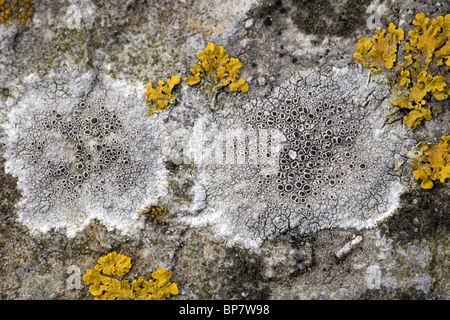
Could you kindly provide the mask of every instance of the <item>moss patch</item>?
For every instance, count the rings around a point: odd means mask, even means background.
[[[293,0],[292,5],[296,8],[290,16],[299,29],[308,34],[314,34],[323,37],[328,35],[333,36],[348,36],[353,33],[355,29],[366,23],[366,10],[371,1],[369,0],[349,0],[345,1],[340,5],[329,0],[319,0],[315,1],[305,0]]]
[[[380,222],[379,226],[384,234],[400,244],[408,243],[414,240],[419,241],[423,239],[436,239],[443,235],[447,235],[450,229],[450,218],[448,213],[450,212],[450,204],[448,201],[448,187],[439,185],[432,190],[421,190],[413,191],[403,194],[400,198],[401,204],[400,209],[388,218]]]
[[[11,97],[12,97],[12,95],[9,88],[0,88],[0,99],[3,101],[5,101]]]

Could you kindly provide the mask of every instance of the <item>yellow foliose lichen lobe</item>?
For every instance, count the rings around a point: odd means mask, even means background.
[[[248,91],[249,90],[249,86],[248,83],[246,83],[244,79],[240,79],[236,82],[234,82],[229,85],[229,87],[230,91],[235,92],[235,91],[239,91],[244,93]]]
[[[449,41],[450,33],[450,15],[432,20],[426,17],[424,13],[416,14],[416,20],[412,23],[418,27],[409,32],[410,40],[405,44],[404,49],[409,55],[405,57],[405,63],[401,64],[402,68],[402,77],[399,83],[408,89],[408,96],[400,107],[408,104],[408,108],[412,110],[408,119],[417,118],[418,110],[423,114],[426,114],[425,120],[431,120],[431,111],[425,108],[426,104],[430,97],[434,98],[438,101],[448,98],[450,91],[447,87],[445,76],[448,70],[443,69],[443,58],[448,60],[450,45]],[[415,122],[411,120],[406,123],[407,127],[415,128],[421,121]],[[409,72],[409,81],[405,79],[405,72]],[[437,75],[429,74],[433,73]]]
[[[363,38],[358,41],[358,46],[354,55],[357,62],[362,63],[365,68],[371,68],[372,71],[378,71],[382,66],[388,69],[392,69],[396,61],[397,56],[398,46],[404,39],[404,32],[402,28],[397,28],[392,22],[389,26],[388,30],[384,29],[378,29],[372,39],[368,38]]]
[[[88,269],[82,279],[86,285],[93,284],[89,287],[89,291],[95,298],[95,300],[114,300],[118,299],[149,300],[164,300],[179,293],[177,285],[169,282],[173,273],[163,268],[158,269],[151,274],[155,281],[151,280],[146,281],[141,277],[129,284],[128,280],[118,280],[105,275],[114,275],[122,278],[129,270],[128,265],[131,269],[131,258],[113,252],[99,259],[99,264],[92,269]],[[116,260],[120,260],[120,265],[126,265],[125,269],[112,271],[107,267],[116,264]]]
[[[83,280],[87,285],[92,284],[89,288],[89,292],[95,297],[95,300],[114,300],[119,298],[123,299],[124,298],[133,299],[134,297],[133,293],[127,281],[121,281],[102,275],[99,270],[95,269],[88,269],[83,277]]]
[[[410,71],[401,71],[401,78],[399,82],[400,86],[405,87],[407,88],[408,86],[411,82],[411,76]]]
[[[143,300],[165,300],[172,295],[177,295],[179,292],[177,285],[174,283],[169,283],[172,276],[172,272],[168,272],[165,268],[160,268],[152,273],[152,277],[156,280],[151,280],[145,281],[141,276],[136,280],[134,280],[131,286],[132,289],[135,293],[136,299]]]
[[[408,115],[403,118],[405,124],[407,128],[415,129],[418,126],[425,120],[431,120],[432,116],[431,115],[431,111],[428,109],[418,106],[416,106],[414,110],[410,111]]]
[[[198,63],[189,71],[194,75],[184,78],[185,82],[189,85],[194,85],[199,83],[204,79],[212,83],[217,88],[228,87],[230,91],[239,91],[244,93],[248,91],[249,87],[245,80],[239,77],[241,69],[243,65],[237,58],[230,58],[226,49],[211,42],[209,42],[206,48],[197,55]]]
[[[447,98],[449,91],[446,87],[447,85],[443,76],[433,76],[424,71],[420,72],[411,84],[410,71],[401,71],[401,77],[399,81],[400,86],[409,90],[405,92],[404,90],[397,92],[397,98],[391,102],[393,105],[405,109],[411,109],[410,113],[404,117],[406,127],[409,128],[414,129],[421,124],[423,120],[429,120],[432,118],[430,110],[426,107],[430,95],[439,101]]]
[[[441,140],[438,144],[434,145],[422,142],[418,144],[419,154],[412,160],[410,164],[415,170],[412,174],[416,180],[421,180],[421,187],[424,189],[431,189],[434,185],[433,181],[438,180],[443,183],[450,177],[450,146],[448,143],[450,136],[442,136]]]
[[[391,24],[387,36],[385,30],[378,30],[373,39],[363,38],[358,42],[358,47],[354,55],[357,62],[362,63],[364,68],[371,68],[371,71],[379,71],[383,68],[390,69],[395,73],[394,84],[398,85],[400,89],[391,103],[400,108],[411,110],[408,115],[404,117],[406,127],[414,129],[425,120],[431,120],[431,112],[427,106],[427,102],[432,98],[440,101],[448,98],[450,91],[446,83],[450,62],[450,15],[432,20],[426,17],[424,13],[420,13],[412,23],[417,27],[408,33],[409,38],[403,47],[404,51],[409,54],[404,57],[404,61],[397,61],[397,46],[390,46],[404,41],[404,33]]]
[[[410,95],[411,99],[417,103],[423,101],[429,91],[435,99],[440,100],[446,99],[448,96],[448,90],[446,90],[446,84],[444,76],[433,76],[425,71],[421,71],[417,77],[417,81],[410,90]]]
[[[200,82],[202,77],[204,76],[204,73],[200,62],[199,62],[192,68],[190,68],[190,72],[194,75],[189,77],[184,78],[185,82],[189,85],[194,85]]]
[[[177,285],[174,283],[170,283],[170,279],[172,278],[173,272],[167,270],[163,268],[160,268],[153,272],[151,277],[155,279],[154,284],[156,291],[157,295],[155,297],[159,299],[159,300],[168,298],[171,295],[177,295],[179,292]]]
[[[353,55],[357,63],[362,63],[364,68],[370,68],[370,64],[367,55],[373,46],[373,41],[369,38],[363,37],[365,38],[361,38],[358,42],[358,46],[355,53]]]
[[[114,251],[103,257],[98,260],[98,264],[94,268],[94,269],[106,275],[114,275],[119,277],[123,277],[124,275],[128,273],[132,266],[131,262],[131,258],[117,253]]]
[[[432,20],[426,17],[424,13],[416,14],[416,19],[412,23],[417,26],[415,29],[409,32],[410,39],[408,44],[406,42],[404,49],[406,52],[410,52],[416,56],[416,59],[420,61],[423,69],[428,69],[428,65],[434,60],[439,64],[440,64],[438,60],[445,58],[448,60],[450,52],[450,45],[448,42],[450,35],[450,14],[443,17],[441,16],[436,19]]]
[[[155,112],[164,110],[170,105],[174,105],[177,94],[172,92],[174,87],[180,83],[180,78],[175,75],[167,80],[167,84],[162,80],[159,81],[157,87],[153,88],[152,82],[147,84],[147,90],[143,93],[147,97],[146,100],[147,104],[153,106],[148,112],[149,115],[151,115]]]

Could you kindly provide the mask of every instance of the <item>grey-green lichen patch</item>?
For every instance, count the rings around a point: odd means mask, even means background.
[[[105,71],[115,78],[141,79],[147,82],[156,82],[160,79],[169,77],[175,73],[183,77],[186,72],[186,66],[191,65],[197,54],[203,47],[206,42],[214,38],[227,38],[233,35],[246,11],[257,3],[255,1],[241,2],[237,3],[232,1],[211,1],[206,4],[196,1],[164,1],[166,2],[140,3],[129,5],[127,9],[120,12],[125,18],[109,15],[107,6],[99,6],[99,21],[104,27],[103,32],[111,38],[105,43],[104,52],[108,52],[105,58]],[[123,31],[119,33],[115,33],[118,27]],[[201,16],[193,12],[202,12]],[[124,26],[117,24],[122,24],[126,21]]]
[[[275,241],[268,245],[263,246],[262,254],[264,265],[264,277],[272,281],[287,281],[311,270],[316,264],[313,244],[307,241],[304,241],[300,244],[296,243],[296,238],[292,237],[287,241],[281,237],[280,241]]]
[[[270,95],[271,88],[276,87],[289,78],[289,74],[283,70],[295,70],[317,66],[340,67],[345,67],[353,62],[352,56],[358,39],[355,34],[353,37],[339,37],[327,36],[320,38],[313,34],[308,34],[299,30],[291,16],[296,10],[291,1],[264,1],[261,5],[251,8],[247,13],[247,18],[233,37],[226,40],[235,52],[246,68],[242,69],[244,77],[255,91],[250,90],[248,94],[257,96]],[[329,5],[336,6],[336,2]]]
[[[380,229],[388,236],[401,244],[407,243],[413,240],[424,239],[438,239],[447,235],[450,227],[450,220],[448,216],[449,208],[447,192],[448,187],[437,185],[432,190],[413,190],[400,196],[401,206],[393,215],[379,222]]]
[[[7,88],[0,88],[0,93],[2,101],[6,101],[11,95],[10,90]]]
[[[436,299],[446,299],[450,285],[448,273],[450,257],[448,232],[450,225],[448,215],[448,185],[437,185],[431,190],[423,190],[418,186],[401,195],[399,208],[389,217],[379,222],[378,226],[381,231],[382,235],[392,240],[395,245],[392,251],[395,260],[394,265],[386,274],[386,288],[401,288],[400,298],[407,299],[423,299],[431,295]]]
[[[181,295],[186,294],[193,299],[220,299],[225,296],[231,299],[242,300],[251,300],[266,299],[270,298],[271,292],[270,285],[264,281],[264,262],[261,256],[239,246],[228,246],[223,243],[217,242],[213,240],[203,238],[198,229],[192,229],[185,232],[181,238],[183,245],[177,253],[177,267],[175,271],[180,283]],[[192,281],[192,275],[195,275],[196,281]],[[218,274],[222,275],[220,277],[214,276]]]
[[[183,178],[178,178],[170,179],[168,183],[168,188],[173,202],[176,202],[180,204],[187,203],[192,203],[193,199],[193,195],[192,188],[194,184],[193,178],[185,177],[181,177]]]
[[[335,2],[327,0],[314,1],[294,0],[292,3],[292,10],[291,17],[300,30],[309,34],[315,34],[321,37],[328,36],[349,36],[356,28],[365,27],[368,16],[365,11],[372,0],[347,0]]]
[[[400,299],[424,299],[431,296],[435,299],[448,299],[448,294],[450,287],[449,275],[448,277],[450,256],[448,234],[434,239],[428,239],[414,240],[407,243],[395,247],[395,260],[392,266],[384,275],[386,288],[390,288],[394,287],[401,290]]]
[[[90,37],[89,33],[85,30],[75,30],[67,28],[60,28],[51,37],[56,44],[53,48],[52,46],[53,51],[49,51],[45,58],[38,65],[37,73],[42,77],[52,70],[64,67],[81,72],[86,72],[94,67],[93,63],[95,59],[94,55],[95,53],[93,49],[95,48],[94,43]]]
[[[92,45],[96,42],[91,39],[89,31],[92,26],[88,21],[93,9],[89,9],[89,2],[84,2],[80,5],[83,9],[83,14],[85,15],[83,27],[73,28],[65,17],[67,7],[63,2],[47,1],[41,1],[33,16],[33,23],[19,27],[15,26],[2,31],[0,36],[2,49],[2,54],[0,67],[3,80],[5,84],[9,84],[11,80],[17,79],[32,72],[42,73],[58,65],[63,61],[68,61],[82,69],[92,63]],[[13,81],[9,90],[15,89]]]

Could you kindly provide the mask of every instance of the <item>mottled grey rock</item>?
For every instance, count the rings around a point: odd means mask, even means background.
[[[330,1],[159,1],[44,1],[34,4],[35,11],[30,24],[0,27],[0,166],[0,299],[93,299],[81,277],[105,254],[115,250],[132,258],[133,267],[125,279],[150,278],[152,272],[161,267],[171,270],[181,293],[172,299],[448,299],[449,227],[448,183],[438,184],[431,190],[422,190],[413,177],[406,150],[410,150],[420,141],[436,142],[447,130],[449,116],[448,99],[432,105],[443,111],[415,131],[406,131],[401,120],[403,114],[390,106],[392,91],[383,77],[374,77],[352,61],[358,38],[371,36],[377,27],[386,27],[392,21],[409,32],[414,15],[422,11],[432,18],[445,14],[444,7],[429,1],[345,1],[341,4]],[[248,81],[250,89],[246,94],[221,91],[213,96],[201,86],[189,86],[183,81],[175,88],[177,103],[149,117],[144,94],[148,82],[155,84],[176,74],[183,80],[209,41],[222,46],[243,63],[240,76]],[[165,226],[143,214],[142,209],[158,205],[169,210]]]

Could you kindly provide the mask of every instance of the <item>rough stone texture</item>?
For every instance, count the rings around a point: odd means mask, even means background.
[[[373,35],[375,26],[384,27],[392,21],[409,32],[414,15],[422,11],[432,18],[447,14],[444,2],[422,1],[218,1],[123,1],[38,1],[31,24],[0,28],[0,137],[1,141],[0,206],[0,299],[93,299],[80,277],[102,256],[114,250],[131,257],[133,266],[126,279],[147,278],[160,266],[173,271],[180,293],[172,299],[449,299],[449,227],[448,182],[423,191],[413,178],[406,152],[421,140],[435,142],[444,134],[448,136],[449,100],[434,105],[442,111],[415,131],[405,131],[401,120],[403,114],[389,106],[391,91],[381,78],[369,78],[367,71],[354,64],[352,56],[359,38]],[[210,41],[225,47],[231,55],[244,63],[240,74],[251,86],[246,94],[223,91],[213,98],[200,86],[190,87],[182,81],[176,88],[177,102],[166,110],[148,117],[144,93],[146,83],[169,79],[174,74],[185,77],[197,60],[196,55]],[[143,208],[154,205],[168,206],[167,225],[155,225],[140,213]],[[226,144],[217,144],[224,133],[233,131],[236,135]],[[272,133],[271,145],[259,143],[264,132]],[[182,145],[184,154],[182,162],[176,155]],[[272,151],[266,160],[262,151]]]

